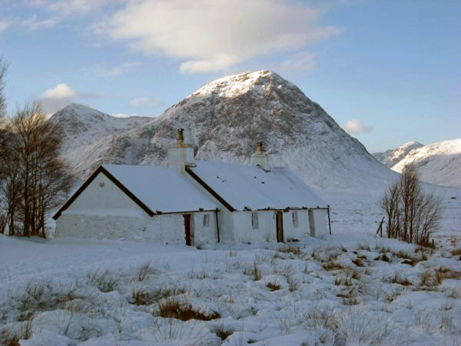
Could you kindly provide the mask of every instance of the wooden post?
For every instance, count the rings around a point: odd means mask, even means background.
[[[330,210],[330,207],[328,204],[328,214],[327,212],[328,216],[329,229],[329,233],[331,236],[332,232],[331,227]]]
[[[380,236],[381,237],[382,237],[382,233],[383,227],[382,227],[385,217],[383,217],[377,230],[376,234],[378,234],[379,232]]]

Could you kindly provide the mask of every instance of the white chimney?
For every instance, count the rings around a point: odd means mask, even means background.
[[[168,148],[168,166],[174,168],[180,172],[184,174],[186,166],[195,166],[194,153],[194,148],[192,144],[184,144],[184,130],[181,128],[177,130],[177,140],[172,147]]]
[[[266,171],[270,171],[269,164],[269,156],[264,150],[263,143],[261,142],[257,142],[256,145],[256,152],[253,154],[252,159],[253,164],[260,167],[261,168]]]

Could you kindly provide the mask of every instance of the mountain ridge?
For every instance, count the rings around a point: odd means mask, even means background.
[[[385,165],[396,172],[401,173],[407,165],[412,164],[417,168],[421,181],[437,185],[461,187],[461,138],[457,139],[447,140],[425,145],[414,141],[406,143],[396,149],[386,151],[382,153],[374,153],[373,155]]]
[[[100,163],[125,164],[166,164],[167,147],[174,142],[177,128],[184,127],[186,140],[196,146],[196,159],[209,160],[219,160],[236,163],[250,163],[256,141],[263,141],[271,156],[273,166],[288,166],[314,187],[326,189],[353,189],[363,185],[381,187],[384,181],[390,181],[395,175],[377,161],[358,140],[346,133],[320,105],[312,101],[296,86],[272,71],[263,70],[227,76],[208,83],[168,109],[160,117],[143,119],[137,122],[132,120],[122,126],[119,120],[110,119],[111,126],[95,130],[88,130],[84,133],[98,134],[98,138],[86,139],[84,145],[63,145],[62,156],[70,161],[78,175],[85,176]],[[75,141],[75,133],[69,137],[69,132],[78,130],[67,129],[66,140]],[[68,147],[74,148],[73,155],[69,152]],[[94,126],[99,127],[98,123],[90,121]]]

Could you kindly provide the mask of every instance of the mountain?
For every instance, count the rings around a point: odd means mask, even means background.
[[[176,129],[180,127],[185,129],[186,140],[195,144],[197,159],[245,163],[249,162],[257,141],[263,141],[271,156],[273,165],[288,165],[311,185],[325,189],[355,189],[361,187],[383,187],[383,180],[391,180],[395,175],[373,157],[358,140],[349,135],[316,103],[310,100],[298,87],[273,72],[264,70],[255,72],[228,76],[209,83],[168,109],[160,117],[147,119],[115,119],[105,114],[75,105],[54,115],[52,120],[61,123],[72,117],[77,117],[76,123],[64,124],[65,138],[62,153],[63,157],[70,161],[77,174],[85,175],[99,163],[152,164],[165,164],[167,147],[174,142]]]
[[[409,142],[404,144],[396,149],[390,149],[384,152],[380,153],[373,153],[372,155],[379,161],[387,167],[390,168],[396,164],[404,158],[411,150],[423,147],[424,145],[418,142],[414,141]]]
[[[449,140],[426,145],[409,151],[399,162],[393,165],[391,169],[397,172],[402,172],[405,166],[409,164],[415,165],[422,181],[438,185],[447,186],[456,186],[461,187],[461,138],[457,139]]]
[[[60,126],[60,135],[62,139],[61,154],[70,164],[74,173],[78,176],[84,175],[96,166],[106,161],[107,152],[111,150],[113,138],[121,132],[129,130],[136,127],[151,119],[149,118],[139,117],[117,118],[80,104],[72,104],[55,113],[49,121]]]

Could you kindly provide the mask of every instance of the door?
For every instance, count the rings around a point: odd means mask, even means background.
[[[184,217],[185,235],[185,242],[187,246],[191,246],[192,244],[192,235],[191,218],[191,214],[184,214],[183,217]]]
[[[311,237],[315,237],[315,226],[314,211],[311,209],[309,209],[308,213],[309,217],[309,221],[310,235]]]
[[[277,238],[277,242],[283,242],[284,235],[283,234],[283,212],[281,211],[277,211],[276,214],[276,226]]]

